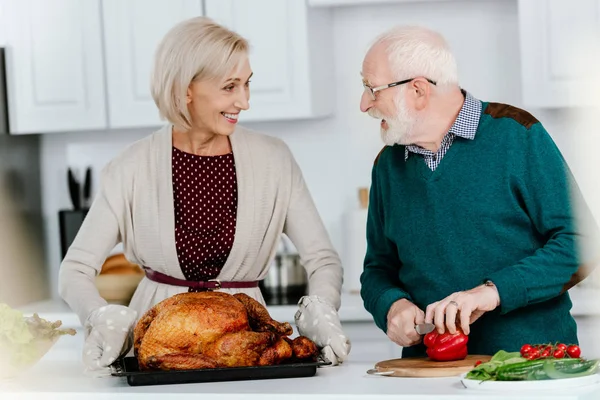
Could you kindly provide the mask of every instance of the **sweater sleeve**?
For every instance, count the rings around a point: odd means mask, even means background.
[[[579,250],[578,246],[580,233],[575,222],[574,204],[585,206],[574,179],[559,150],[541,124],[534,124],[528,133],[524,159],[519,174],[519,189],[522,203],[538,233],[546,243],[532,255],[522,259],[515,264],[490,274],[487,278],[494,282],[498,289],[501,301],[500,310],[503,314],[528,305],[545,301],[559,295],[568,289],[568,283],[578,270],[580,263]]]
[[[343,273],[340,259],[332,244],[304,180],[300,169],[291,153],[287,148],[291,163],[291,177],[292,181],[291,196],[283,231],[290,239],[299,252],[302,264],[307,271],[309,295],[316,295],[326,300],[338,311],[341,304],[341,290],[343,278]]]
[[[402,289],[399,279],[401,264],[395,244],[386,237],[384,221],[383,202],[377,176],[377,164],[372,169],[372,183],[370,191],[367,224],[367,249],[364,264],[364,269],[360,279],[361,283],[361,294],[366,310],[371,313],[377,326],[385,332],[387,331],[387,315],[392,304],[401,299],[405,298],[412,301],[409,293]]]
[[[103,170],[100,189],[94,200],[84,221],[60,266],[58,283],[60,295],[77,315],[83,325],[92,311],[108,303],[100,295],[95,285],[95,278],[100,272],[103,264],[111,250],[120,242],[119,225],[116,215],[107,198],[109,194],[119,190],[118,183],[113,180],[107,172],[109,165]]]

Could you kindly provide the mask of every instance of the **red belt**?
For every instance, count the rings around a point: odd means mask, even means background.
[[[170,285],[187,287],[199,289],[215,290],[223,288],[252,288],[260,286],[258,281],[220,281],[217,279],[213,279],[206,281],[191,281],[179,279],[153,270],[147,267],[143,267],[146,277],[152,281]]]

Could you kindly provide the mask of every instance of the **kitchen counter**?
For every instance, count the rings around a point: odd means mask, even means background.
[[[318,368],[316,376],[307,378],[282,379],[133,387],[128,386],[125,378],[110,377],[94,378],[84,375],[80,358],[82,341],[75,337],[62,337],[52,350],[24,376],[11,380],[0,381],[0,398],[4,400],[40,398],[45,399],[68,400],[126,399],[130,400],[177,399],[208,399],[279,400],[362,399],[409,399],[430,400],[482,399],[564,399],[597,400],[600,396],[600,384],[575,389],[546,391],[492,392],[474,389],[464,389],[458,377],[444,378],[396,378],[367,375],[366,370],[372,367],[372,363],[354,363],[350,361],[338,367]]]
[[[60,300],[49,300],[47,301],[37,302],[18,308],[26,314],[38,313],[40,317],[44,318],[51,321],[60,320],[63,322],[63,326],[76,329],[81,328],[81,324],[78,318],[64,301]],[[339,311],[340,318],[342,322],[369,322],[373,321],[372,316],[364,309],[362,300],[358,294],[342,294],[342,305]],[[281,322],[294,322],[294,316],[298,308],[296,305],[284,305],[282,306],[268,306],[268,310],[272,318]]]
[[[36,312],[43,318],[53,321],[58,320],[62,320],[63,326],[77,329],[82,327],[77,317],[71,310],[66,303],[61,300],[49,300],[34,303],[18,308],[28,314]],[[575,287],[569,291],[573,304],[571,312],[574,317],[585,316],[600,316],[600,296],[599,292],[594,290]],[[341,322],[372,322],[373,318],[364,308],[362,300],[358,294],[342,293],[342,305],[339,312]],[[294,314],[297,310],[297,305],[287,305],[283,306],[268,306],[269,312],[273,319],[282,322],[288,322],[293,323]]]

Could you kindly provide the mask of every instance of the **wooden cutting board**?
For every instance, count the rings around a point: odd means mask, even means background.
[[[484,355],[468,355],[466,359],[462,360],[441,362],[419,357],[413,358],[404,358],[381,361],[377,363],[371,373],[378,375],[401,377],[444,377],[457,376],[472,369],[477,361],[488,362],[492,356]]]

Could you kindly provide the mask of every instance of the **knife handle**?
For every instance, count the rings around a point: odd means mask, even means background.
[[[83,186],[83,207],[85,208],[89,208],[89,203],[91,192],[92,179],[91,176],[91,169],[89,166],[86,170]]]
[[[68,183],[69,193],[73,206],[75,210],[79,210],[81,208],[80,197],[80,185],[76,180],[71,169],[72,168],[68,168]]]

